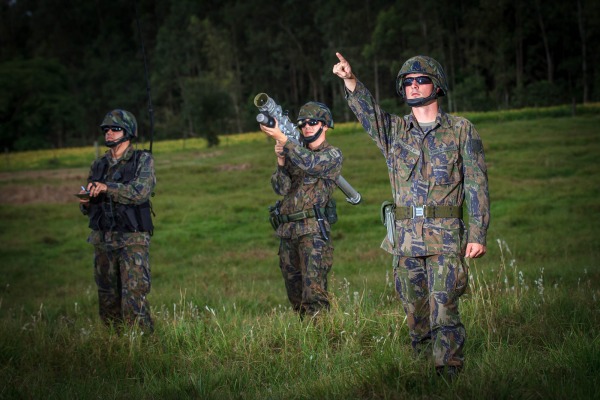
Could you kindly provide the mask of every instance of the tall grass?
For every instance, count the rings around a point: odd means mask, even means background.
[[[210,150],[190,141],[154,144],[158,182],[154,200],[156,230],[151,247],[153,286],[150,299],[157,332],[148,337],[133,329],[117,332],[102,326],[97,315],[97,300],[92,275],[92,248],[85,243],[86,221],[74,204],[0,204],[0,398],[117,398],[288,399],[520,398],[594,398],[599,389],[600,327],[600,246],[595,236],[600,209],[598,115],[480,123],[478,127],[486,147],[492,199],[492,223],[488,238],[488,254],[482,259],[470,261],[470,286],[460,305],[468,335],[465,370],[451,383],[436,376],[429,359],[412,357],[404,313],[394,291],[390,257],[378,248],[385,231],[378,218],[379,204],[390,196],[384,158],[356,124],[337,127],[329,139],[344,151],[344,177],[363,194],[363,203],[355,207],[344,203],[338,191],[339,221],[334,227],[335,256],[330,281],[332,311],[300,322],[288,305],[276,257],[277,242],[266,219],[266,207],[276,199],[269,189],[269,177],[275,166],[272,143],[257,135]],[[0,181],[0,190],[71,184],[52,177],[42,182],[18,171],[41,168],[45,161],[30,162],[25,155],[21,166],[10,175],[10,181]],[[71,167],[87,171],[91,158],[89,149],[74,157]]]

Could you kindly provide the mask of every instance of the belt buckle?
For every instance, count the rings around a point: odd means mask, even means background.
[[[425,215],[425,211],[426,205],[418,207],[412,206],[413,216],[413,218],[419,217],[423,217]]]

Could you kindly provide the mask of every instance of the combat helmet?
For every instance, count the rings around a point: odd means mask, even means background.
[[[397,94],[410,106],[419,106],[424,104],[433,99],[446,95],[448,89],[446,76],[442,67],[436,60],[428,56],[418,55],[407,60],[402,66],[397,76],[396,85]],[[432,80],[434,86],[431,95],[426,98],[412,99],[406,99],[404,87],[402,85],[405,75],[417,73],[429,76]]]
[[[324,104],[316,101],[311,101],[302,106],[299,112],[298,116],[297,121],[300,122],[306,119],[312,119],[320,121],[324,123],[328,127],[333,129],[334,123],[331,112],[328,107]]]
[[[130,139],[137,137],[137,122],[135,116],[131,113],[127,111],[120,109],[116,109],[107,113],[102,122],[100,126],[102,128],[110,126],[114,126],[121,127],[125,132],[125,136]]]

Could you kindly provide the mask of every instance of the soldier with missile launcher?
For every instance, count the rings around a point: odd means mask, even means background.
[[[271,178],[271,182],[274,192],[284,197],[271,209],[271,222],[280,240],[279,255],[279,262],[289,300],[293,308],[302,318],[306,315],[313,316],[329,308],[327,285],[327,276],[333,265],[333,245],[329,227],[335,220],[335,212],[331,210],[333,192],[337,186],[336,181],[340,176],[343,158],[341,151],[326,141],[326,132],[335,126],[329,108],[321,103],[312,100],[301,107],[297,120],[297,126],[301,131],[301,142],[291,139],[283,133],[277,119],[271,124],[260,124],[261,130],[277,141],[274,148],[277,160],[277,167]]]

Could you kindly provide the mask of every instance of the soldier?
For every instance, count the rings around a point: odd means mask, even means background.
[[[89,194],[88,198],[80,199],[80,207],[83,214],[89,216],[89,226],[92,230],[87,241],[95,248],[94,275],[98,290],[100,318],[108,325],[124,322],[131,326],[138,325],[147,333],[153,332],[153,323],[147,298],[151,285],[149,257],[149,246],[153,228],[149,198],[153,192],[156,183],[153,158],[150,152],[135,150],[130,142],[137,137],[137,123],[133,114],[124,110],[116,109],[106,114],[100,126],[105,135],[105,143],[109,150],[92,164],[86,189],[81,191],[81,195]]]
[[[280,266],[288,296],[293,308],[302,318],[305,314],[314,315],[323,309],[328,309],[327,276],[333,264],[333,246],[330,234],[330,222],[322,217],[336,187],[336,180],[340,174],[343,160],[341,151],[326,141],[326,132],[335,125],[330,111],[324,104],[312,101],[302,106],[297,119],[305,147],[296,145],[284,135],[277,124],[272,128],[260,124],[261,129],[269,136],[276,140],[275,151],[277,158],[277,168],[270,180],[275,193],[284,197],[278,202],[272,222],[280,239],[279,256]]]
[[[482,142],[474,126],[465,118],[449,115],[440,108],[437,99],[448,92],[445,74],[440,64],[429,56],[418,56],[411,58],[404,63],[397,76],[397,92],[411,108],[411,113],[403,117],[390,114],[382,110],[370,93],[352,72],[350,64],[340,53],[336,53],[339,60],[332,72],[344,80],[348,105],[386,158],[394,200],[383,204],[382,212],[388,231],[381,247],[393,255],[395,286],[405,310],[413,348],[416,354],[426,351],[431,354],[438,374],[452,378],[462,369],[464,360],[465,328],[459,317],[459,298],[468,287],[468,269],[464,258],[478,258],[486,253],[486,235],[490,219],[487,173]],[[468,212],[470,225],[466,228],[462,218],[463,202]]]

